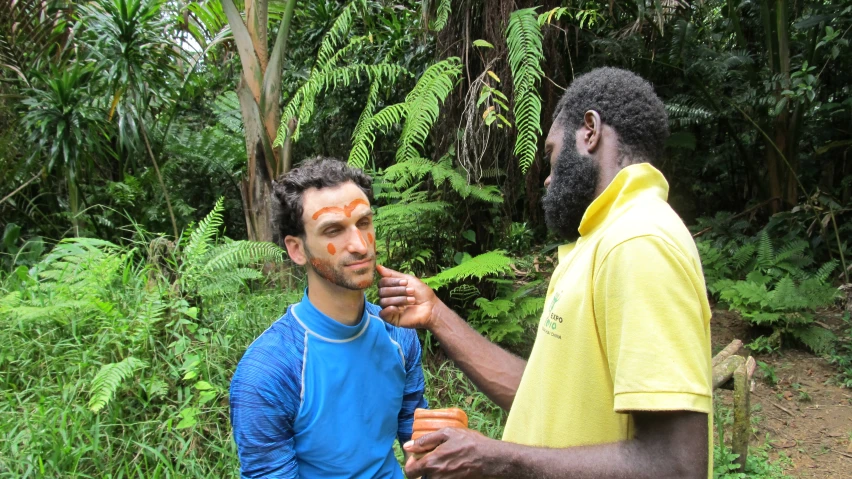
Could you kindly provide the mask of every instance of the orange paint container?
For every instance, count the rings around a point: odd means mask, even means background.
[[[468,419],[466,413],[458,408],[450,408],[430,410],[419,408],[415,410],[412,439],[415,440],[424,435],[437,431],[446,427],[468,428]]]

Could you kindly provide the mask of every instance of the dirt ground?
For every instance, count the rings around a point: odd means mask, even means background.
[[[752,424],[756,430],[751,439],[751,447],[760,446],[768,440],[771,458],[776,458],[783,454],[790,458],[791,467],[785,471],[789,475],[800,478],[852,479],[852,390],[838,387],[832,380],[838,373],[827,361],[807,352],[787,349],[779,355],[754,355],[757,360],[765,363],[773,369],[778,382],[772,387],[764,378],[759,368],[755,375],[755,389],[751,396]],[[718,351],[736,337],[748,343],[751,334],[736,314],[726,311],[715,311],[711,325],[714,351]],[[731,405],[730,391],[720,391],[723,403]],[[834,321],[829,317],[826,321],[830,326]]]

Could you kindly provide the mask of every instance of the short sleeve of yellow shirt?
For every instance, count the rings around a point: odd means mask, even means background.
[[[645,235],[628,239],[612,247],[601,261],[594,276],[594,310],[601,341],[606,354],[613,386],[615,412],[687,410],[712,414],[711,378],[708,373],[709,350],[704,347],[709,330],[696,297],[705,294],[703,281],[691,260],[675,246],[659,236]]]

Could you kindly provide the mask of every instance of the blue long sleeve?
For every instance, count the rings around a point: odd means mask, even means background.
[[[300,402],[302,361],[304,348],[304,334],[292,329],[278,327],[274,334],[264,334],[249,347],[239,365],[230,385],[230,417],[241,466],[242,478],[256,478],[295,479],[299,477],[299,469],[296,456],[293,426]]]
[[[415,408],[428,408],[428,404],[425,398],[425,380],[422,370],[421,360],[422,350],[416,331],[412,330],[394,328],[398,336],[398,340],[405,356],[406,377],[401,409],[398,418],[398,427],[397,436],[401,445],[411,439]],[[391,335],[395,331],[390,331]]]

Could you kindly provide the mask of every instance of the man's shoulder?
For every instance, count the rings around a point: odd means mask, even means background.
[[[295,319],[289,307],[287,312],[277,320],[250,344],[239,361],[235,375],[235,380],[242,377],[251,376],[254,370],[266,371],[268,373],[275,371],[280,374],[300,373],[304,347],[305,328]]]
[[[644,200],[637,203],[617,218],[607,227],[606,234],[602,235],[598,251],[605,254],[622,243],[641,238],[660,240],[683,253],[687,253],[695,247],[690,233],[683,221],[667,202],[660,200]]]

